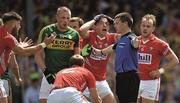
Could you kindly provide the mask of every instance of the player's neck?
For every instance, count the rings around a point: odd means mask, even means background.
[[[98,34],[99,37],[103,38],[105,35],[106,34]]]
[[[62,28],[57,25],[56,25],[58,30],[61,32],[66,32],[68,27],[66,28]]]
[[[126,29],[122,31],[121,32],[121,36],[125,35],[129,32],[131,32],[131,29],[127,28],[129,29]]]
[[[149,40],[150,35],[146,36],[142,36],[142,40],[145,42]]]

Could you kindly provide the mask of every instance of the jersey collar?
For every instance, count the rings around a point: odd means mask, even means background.
[[[151,34],[147,37],[149,38],[145,41],[144,42],[142,38],[144,37],[140,36],[140,39],[142,42],[144,44],[155,39],[155,35],[153,34]]]

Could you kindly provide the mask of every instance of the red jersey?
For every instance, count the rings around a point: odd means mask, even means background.
[[[106,79],[106,67],[109,57],[108,55],[96,55],[95,53],[91,52],[89,56],[85,57],[85,68],[89,69],[94,75],[96,79],[96,81],[101,81]],[[117,35],[108,33],[103,37],[99,37],[95,31],[90,31],[89,34],[89,38],[85,39],[84,41],[91,46],[92,46],[98,49],[103,49],[107,47],[115,42],[115,36]]]
[[[0,75],[2,75],[6,69],[6,67],[8,63],[9,58],[11,51],[16,45],[16,43],[18,43],[15,37],[14,37],[9,33],[8,32],[6,28],[2,27],[0,29]]]
[[[160,68],[159,65],[160,67],[160,62],[163,56],[166,56],[167,54],[170,50],[169,46],[167,46],[169,45],[155,36],[156,35],[151,34],[148,39],[147,42],[142,41],[142,36],[139,37],[140,42],[140,46],[138,52],[138,67],[140,75],[141,80],[149,80],[153,79],[149,76],[149,72],[153,71],[151,70],[156,70]]]
[[[56,76],[54,84],[54,88],[60,88],[69,87],[73,87],[77,88],[77,90],[82,92],[84,91],[86,87],[91,88],[96,88],[96,82],[94,77],[92,73],[87,69],[82,67],[76,66],[73,67],[65,69],[62,70],[57,73]]]

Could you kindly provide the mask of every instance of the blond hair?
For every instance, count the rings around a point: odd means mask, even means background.
[[[156,26],[156,16],[155,16],[152,14],[146,14],[146,15],[142,17],[142,20],[145,20],[143,19],[147,20],[152,20],[153,22],[153,26]]]
[[[65,6],[61,6],[63,7],[59,7],[57,10],[57,14],[58,14],[63,11],[65,12],[69,12],[70,16],[71,14],[71,13],[70,9]]]

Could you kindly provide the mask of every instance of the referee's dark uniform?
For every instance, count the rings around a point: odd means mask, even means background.
[[[113,50],[114,48],[116,54],[115,61],[115,70],[117,74],[116,75],[116,93],[119,99],[120,103],[125,103],[136,102],[137,100],[138,93],[140,80],[138,75],[137,72],[137,68],[138,62],[137,58],[138,54],[137,53],[137,49],[133,47],[132,43],[131,45],[131,40],[130,36],[134,36],[132,35],[135,33],[129,32],[125,34],[117,41],[117,43],[113,46]]]

